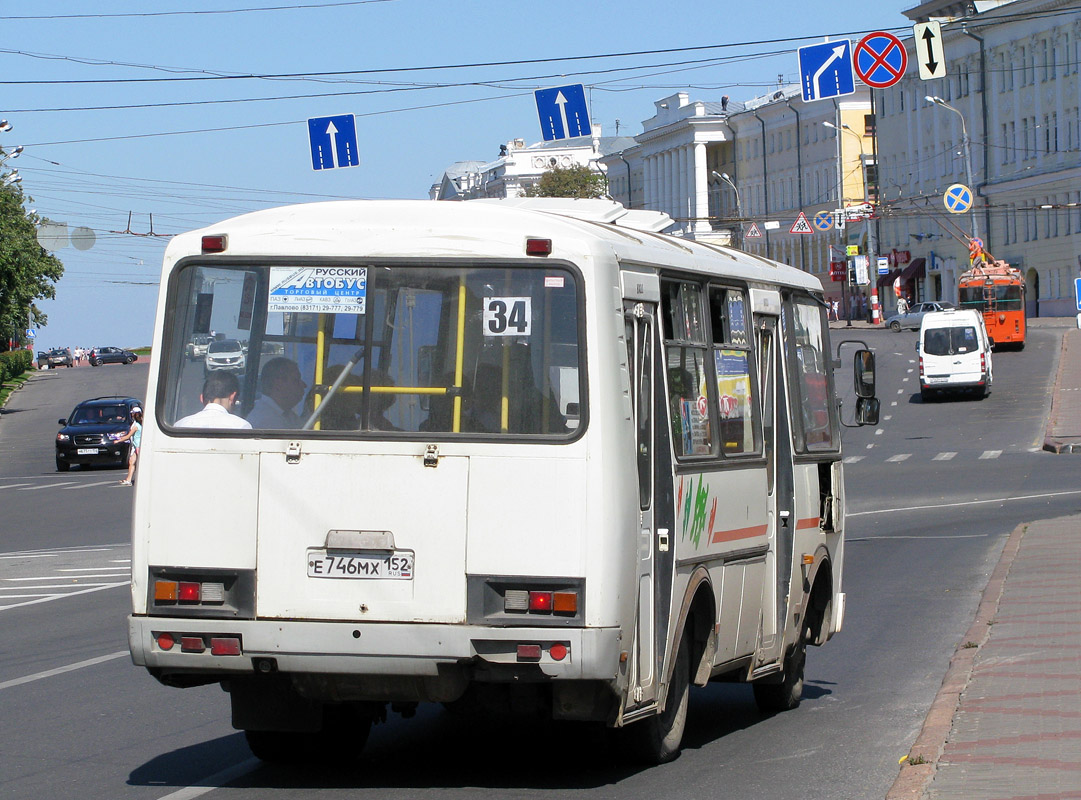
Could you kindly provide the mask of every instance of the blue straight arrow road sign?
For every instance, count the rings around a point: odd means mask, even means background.
[[[536,90],[535,95],[542,132],[544,141],[591,135],[591,129],[583,84],[568,86]]]
[[[798,48],[798,57],[802,91],[802,99],[806,102],[855,94],[855,84],[851,51],[851,44],[849,40],[838,40],[805,46]]]
[[[355,119],[352,114],[308,119],[309,136],[313,170],[333,169],[340,167],[350,167],[359,165],[359,155]]]

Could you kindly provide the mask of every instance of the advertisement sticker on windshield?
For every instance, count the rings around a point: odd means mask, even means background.
[[[275,312],[365,314],[367,267],[271,267],[268,311]]]

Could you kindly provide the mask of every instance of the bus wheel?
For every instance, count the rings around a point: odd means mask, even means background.
[[[627,726],[626,732],[631,752],[635,759],[643,763],[654,764],[668,763],[678,756],[685,728],[689,698],[690,657],[688,637],[684,635],[680,642],[663,712]]]
[[[778,712],[792,710],[800,705],[804,684],[806,653],[806,642],[810,632],[804,627],[799,640],[785,660],[783,678],[779,683],[753,683],[753,689],[755,701],[760,710],[768,712]]]

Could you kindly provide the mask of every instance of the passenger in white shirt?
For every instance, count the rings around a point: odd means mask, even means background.
[[[263,429],[298,429],[303,421],[293,409],[303,398],[307,385],[301,377],[299,369],[295,362],[285,357],[277,357],[271,359],[264,365],[260,374],[260,385],[262,393],[247,418],[252,427]]]
[[[207,376],[199,400],[205,404],[202,410],[178,420],[173,427],[190,428],[249,429],[253,426],[246,420],[231,413],[239,392],[239,383],[237,378],[232,372],[222,371],[214,371]]]

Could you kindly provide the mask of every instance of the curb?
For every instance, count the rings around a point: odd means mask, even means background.
[[[1058,401],[1064,367],[1067,362],[1068,346],[1071,337],[1068,332],[1062,337],[1055,381],[1051,395],[1051,407],[1045,429],[1045,437],[1042,450],[1058,454],[1081,454],[1081,443],[1063,441],[1055,437],[1054,430],[1059,410]]]
[[[905,763],[886,796],[886,800],[920,800],[935,776],[938,763],[952,728],[952,721],[960,703],[961,695],[971,680],[976,656],[990,634],[990,625],[996,615],[1009,573],[1029,523],[1022,523],[1011,532],[981,598],[975,619],[956,649],[940,688],[930,708],[920,733],[909,753]]]

